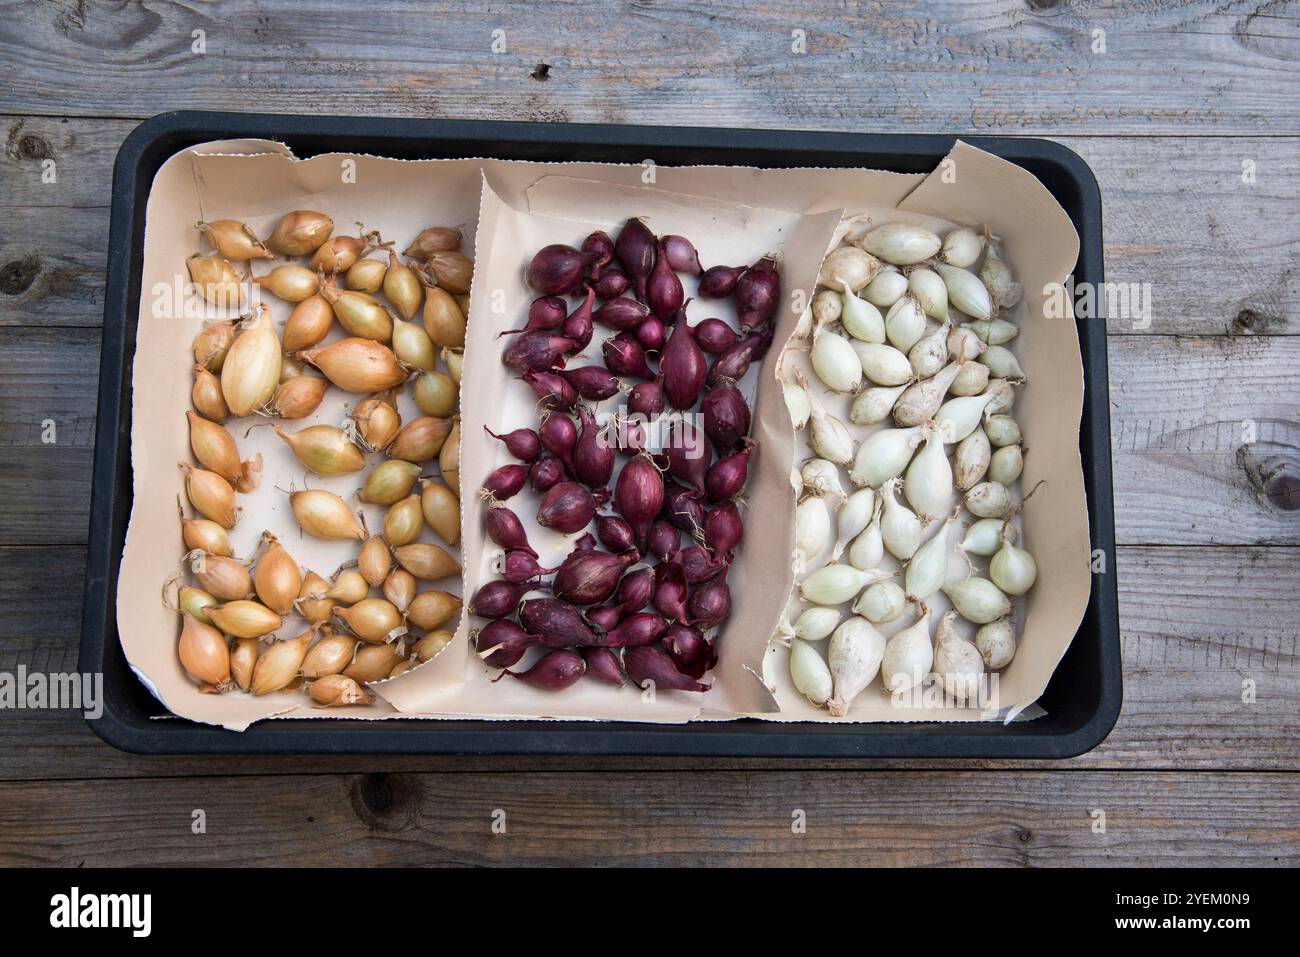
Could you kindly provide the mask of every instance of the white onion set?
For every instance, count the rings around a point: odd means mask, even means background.
[[[991,557],[1001,545],[1004,536],[1013,543],[1017,540],[1016,529],[1002,520],[989,518],[977,520],[969,525],[960,547],[968,554]]]
[[[833,694],[833,676],[826,660],[804,641],[796,639],[791,641],[791,675],[796,688],[815,705],[824,706]]]
[[[822,383],[835,392],[848,393],[856,391],[862,381],[863,369],[852,346],[844,337],[832,332],[823,331],[815,335],[810,357],[813,369]]]
[[[863,571],[844,564],[830,563],[813,572],[804,579],[799,586],[802,597],[813,604],[831,606],[844,604],[858,594],[868,585],[883,578],[892,577],[895,573],[876,569]]]
[[[852,702],[876,677],[880,669],[886,646],[885,639],[868,620],[854,615],[837,627],[828,644],[827,659],[833,682],[833,696],[828,703],[830,713],[836,717],[846,715]]]
[[[948,510],[953,497],[953,474],[939,429],[929,422],[924,428],[926,432],[924,443],[907,468],[904,484],[904,491],[909,504],[926,527]]]
[[[795,461],[797,601],[782,632],[790,649],[791,679],[801,694],[836,717],[852,716],[856,700],[876,702],[932,682],[960,704],[975,705],[985,675],[1011,665],[1017,645],[1014,606],[1037,584],[1038,564],[1020,539],[1015,521],[1023,505],[1019,491],[1025,453],[1014,409],[1017,389],[1028,377],[1015,352],[1020,330],[1012,310],[1023,297],[1022,287],[989,232],[961,226],[940,234],[921,224],[886,221],[844,240],[824,261],[809,312],[795,334],[805,342],[783,355],[781,381],[792,420],[813,454]],[[786,358],[806,351],[809,376]]]
[[[949,526],[956,520],[958,512],[954,510],[952,514],[935,535],[916,550],[906,568],[904,580],[906,597],[917,602],[925,602],[945,584],[949,563]]]
[[[877,306],[867,300],[859,298],[846,284],[842,284],[843,289],[839,318],[846,332],[855,339],[869,343],[883,343],[886,338],[886,329],[885,320]]]
[[[787,380],[783,374],[781,379],[784,399],[789,413],[796,430],[802,429],[806,426],[811,415],[811,404],[807,393],[803,386]]]
[[[973,701],[978,697],[979,679],[984,671],[984,660],[978,647],[958,633],[954,625],[958,613],[951,611],[943,615],[936,630],[934,652],[933,669],[945,690],[960,701]]]
[[[926,314],[918,298],[910,292],[901,297],[890,309],[885,318],[886,337],[889,343],[902,353],[907,353],[924,335],[927,324]]]
[[[895,268],[889,268],[882,271],[862,290],[864,299],[879,309],[889,309],[909,288],[909,279]]]
[[[877,386],[861,390],[855,398],[850,409],[850,422],[857,425],[873,425],[884,421],[890,414],[898,398],[906,388],[905,384],[891,387]],[[980,365],[981,370],[988,368]]]
[[[795,523],[795,542],[794,565],[796,574],[801,574],[812,561],[823,555],[830,546],[832,539],[832,520],[830,510],[822,496],[813,496],[802,500],[796,508]]]
[[[934,271],[924,268],[916,268],[908,275],[908,288],[910,293],[915,296],[927,316],[941,323],[948,320],[948,300],[947,289],[941,277]]]
[[[951,326],[951,319],[945,319],[940,327],[932,333],[926,334],[916,342],[908,352],[908,358],[916,375],[920,378],[927,378],[934,375],[948,363],[948,354],[947,340]]]
[[[924,440],[924,430],[919,426],[902,429],[885,429],[872,434],[860,444],[849,473],[853,484],[862,488],[876,488],[903,473],[912,459],[915,450]]]
[[[811,415],[809,443],[816,454],[836,465],[846,465],[852,460],[854,453],[854,441],[846,425],[840,419],[829,413],[814,393],[809,392]],[[807,387],[800,374],[800,383],[808,393]]]
[[[806,461],[800,472],[803,495],[833,496],[841,503],[848,497],[835,464],[825,459],[816,458]]]
[[[793,634],[806,642],[815,642],[828,638],[841,621],[842,615],[837,609],[823,606],[814,606],[805,610],[793,624]]]
[[[929,672],[933,661],[933,650],[929,630],[930,610],[922,603],[920,616],[912,625],[894,635],[886,644],[881,667],[882,684],[887,691],[896,693],[909,690],[919,685]]]
[[[883,537],[880,526],[880,519],[883,508],[883,499],[877,495],[874,510],[870,523],[853,540],[849,546],[847,556],[849,564],[860,570],[868,570],[879,565],[884,555]]]
[[[924,526],[920,518],[897,498],[903,482],[895,477],[882,490],[884,504],[881,525],[881,532],[884,546],[893,556],[901,561],[910,560],[921,543],[924,532]]]
[[[185,497],[196,516],[181,515],[187,574],[199,587],[180,581],[175,603],[182,613],[177,662],[202,693],[262,695],[292,690],[310,707],[365,706],[376,700],[364,684],[392,677],[433,656],[431,641],[460,614],[461,597],[441,590],[420,590],[419,581],[459,575],[458,561],[442,547],[422,540],[426,526],[449,546],[455,546],[461,518],[456,478],[458,380],[467,299],[448,290],[466,283],[473,263],[459,253],[460,230],[434,226],[420,234],[401,259],[379,233],[339,234],[330,215],[298,209],[283,216],[263,242],[247,224],[235,219],[199,223],[196,228],[213,251],[186,260],[196,293],[232,317],[208,324],[192,342],[195,414],[188,413],[191,451],[198,465],[183,462]],[[297,541],[264,532],[254,554],[236,558],[228,532],[240,518],[237,495],[285,496],[285,508],[308,537],[353,543],[355,557],[327,577],[302,567],[291,553]],[[231,418],[304,419],[322,407],[339,420],[276,432],[286,444],[274,452],[296,475],[340,477],[357,473],[356,487],[346,497],[324,488],[257,488],[263,468],[261,453],[240,462],[237,438],[254,423],[226,423]],[[362,501],[388,506],[380,534],[371,534],[353,499],[358,488]],[[259,292],[294,306],[279,329],[266,302],[244,295],[244,283],[257,283]],[[396,396],[408,385],[422,416],[403,427]],[[446,485],[429,478],[423,490],[412,489],[415,476],[432,471],[435,457]],[[272,259],[260,277],[247,268],[257,259]],[[861,376],[856,354],[846,344],[846,353]],[[436,345],[448,372],[437,371]],[[366,258],[374,250],[386,250],[386,258]],[[341,394],[322,404],[331,386]]]
[[[854,606],[854,611],[874,623],[885,623],[897,619],[904,611],[907,601],[905,591],[893,581],[882,581],[873,584],[864,589]]]
[[[831,556],[832,561],[837,560],[844,551],[847,545],[858,537],[872,521],[877,510],[877,499],[874,491],[868,487],[859,490],[847,498],[840,506],[837,518],[837,538]]]
[[[864,375],[871,383],[882,386],[896,386],[905,385],[913,380],[914,374],[910,361],[905,353],[891,345],[880,343],[870,343],[855,340],[851,344],[859,359]]]
[[[897,222],[882,225],[868,232],[858,243],[862,248],[884,262],[900,266],[914,265],[930,259],[940,251],[942,244],[940,237],[924,227],[914,224]]]

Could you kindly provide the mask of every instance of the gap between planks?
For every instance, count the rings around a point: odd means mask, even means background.
[[[830,770],[798,777],[685,770],[668,776],[534,774],[368,774],[266,778],[204,778],[0,785],[0,861],[57,864],[120,863],[123,856],[159,863],[212,861],[321,863],[340,853],[354,863],[427,863],[430,855],[462,861],[516,863],[524,860],[646,863],[709,859],[739,853],[784,863],[871,862],[907,864],[1022,864],[1220,861],[1291,864],[1298,856],[1293,824],[1300,797],[1292,775],[1117,774],[1065,777],[1054,772],[1026,771],[1013,777],[987,772],[862,772]],[[192,833],[195,808],[204,810],[205,833]],[[496,834],[492,824],[505,819],[506,834]]]

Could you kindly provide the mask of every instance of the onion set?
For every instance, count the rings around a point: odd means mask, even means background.
[[[884,692],[914,689],[931,679],[959,704],[973,702],[983,671],[1007,667],[1015,653],[1012,606],[1037,584],[1038,567],[1014,523],[1024,504],[1018,488],[1026,451],[1014,412],[1015,386],[1027,379],[1014,350],[1020,329],[1013,311],[1024,293],[988,232],[961,226],[940,233],[922,224],[900,221],[871,224],[862,234],[846,237],[824,258],[811,301],[780,361],[779,383],[796,437],[793,567],[799,585],[775,639],[788,647],[791,681],[810,702],[840,718],[877,675]],[[950,581],[955,526],[968,569],[965,579]],[[910,626],[896,628],[910,602],[919,610]],[[896,631],[887,643],[874,628],[886,624]],[[932,613],[927,603],[946,601],[953,610]],[[844,473],[857,491],[845,494]],[[836,414],[847,405],[847,422]]]

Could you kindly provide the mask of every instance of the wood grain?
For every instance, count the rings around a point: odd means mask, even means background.
[[[38,328],[0,329],[0,354],[5,358],[0,370],[0,541],[9,544],[85,543],[86,538],[93,453],[99,345],[99,330],[74,328],[48,329]]]
[[[708,4],[555,3],[541,16],[527,3],[443,5],[434,17],[419,2],[376,2],[353,10],[319,2],[240,0],[214,8],[182,5],[16,4],[0,22],[0,111],[67,116],[137,116],[181,108],[302,112],[320,108],[354,114],[650,124],[1005,133],[1247,134],[1296,133],[1295,10],[1287,2],[1209,2],[1092,5],[1004,0],[978,2],[806,4],[797,8],[732,0]],[[196,52],[195,30],[202,31],[203,52]]]
[[[375,774],[67,782],[55,789],[43,784],[0,784],[0,865],[118,866],[125,860],[146,860],[155,865],[570,865],[715,865],[726,862],[780,866],[1026,866],[1126,864],[1140,866],[1188,864],[1282,866],[1299,863],[1300,778],[1289,775],[1202,774],[1194,779],[1151,773],[1019,773],[1010,787],[1004,774],[984,772],[852,772],[755,775],[699,770],[679,772],[615,774]],[[203,811],[204,832],[192,831],[196,810]]]
[[[1300,275],[1293,265],[1300,251],[1300,235],[1294,226],[1300,214],[1300,167],[1291,159],[1300,147],[1300,140],[1289,138],[1053,137],[1077,152],[1090,164],[1102,191],[1107,283],[1144,288],[1151,305],[1150,315],[1110,316],[1109,334],[1274,335],[1300,333]]]
[[[122,141],[139,122],[134,119],[78,118],[20,115],[0,116],[0,207],[10,212],[19,209],[87,208],[108,205],[112,184],[113,163]]]
[[[1103,190],[1107,279],[1150,285],[1151,323],[1108,319],[1125,703],[1117,728],[1100,748],[1074,761],[1045,763],[413,756],[156,757],[125,755],[97,741],[78,713],[0,712],[0,864],[244,863],[993,864],[1297,864],[1299,685],[1294,584],[1300,577],[1300,396],[1296,376],[1299,323],[1298,10],[1290,0],[1123,4],[1009,0],[826,4],[672,3],[442,4],[435,16],[413,0],[379,0],[355,11],[319,0],[241,0],[221,5],[2,3],[0,30],[0,608],[5,609],[0,669],[74,670],[76,663],[112,167],[118,145],[141,117],[180,108],[665,125],[1050,136],[1092,165]],[[191,833],[193,809],[206,809],[208,833]],[[807,834],[790,833],[793,809],[807,812]],[[491,813],[506,811],[507,834],[491,836]],[[1105,811],[1106,833],[1095,833],[1093,811]]]
[[[0,672],[13,673],[20,664],[30,671],[69,672],[77,670],[81,620],[81,599],[85,577],[85,549],[81,547],[29,547],[1,546],[0,551],[0,607],[4,608],[5,635],[0,647]]]
[[[1300,693],[1300,639],[1296,627],[1294,588],[1300,580],[1300,548],[1175,548],[1127,547],[1119,549],[1118,566],[1125,702],[1117,728],[1099,750],[1102,765],[1125,768],[1170,766],[1241,769],[1300,769],[1295,741],[1300,737],[1300,717],[1293,705]]]
[[[3,211],[4,223],[0,230],[0,327],[42,325],[51,328],[66,326],[102,327],[104,300],[104,278],[109,220],[107,207],[33,207],[21,206]]]
[[[1295,337],[1198,337],[1124,336],[1109,341],[1111,415],[1117,539],[1126,544],[1300,544],[1300,381],[1292,372],[1300,361],[1300,340]]]
[[[1300,139],[1283,137],[1251,138],[1090,137],[1051,135],[1081,155],[1097,174],[1103,194],[1107,278],[1114,284],[1150,284],[1151,319],[1113,317],[1107,325],[1111,334],[1278,335],[1300,332],[1300,274],[1293,268],[1300,241],[1292,227],[1300,210],[1300,169],[1293,161]],[[112,163],[120,142],[135,125],[134,121],[13,116],[0,119],[9,147],[0,157],[0,209],[5,209],[8,226],[0,230],[0,325],[98,325],[102,323],[104,250],[106,243]],[[44,156],[56,159],[57,183],[42,182]],[[1255,183],[1242,183],[1243,163],[1255,164]],[[1229,274],[1233,281],[1212,281],[1215,274]]]
[[[1121,548],[1118,568],[1125,682],[1124,708],[1115,730],[1098,749],[1072,761],[1033,764],[1034,768],[1117,770],[1137,768],[1176,770],[1300,770],[1295,741],[1300,735],[1300,717],[1293,705],[1300,696],[1300,666],[1293,623],[1294,582],[1300,579],[1300,548]],[[272,757],[147,757],[122,754],[99,743],[77,712],[17,710],[0,719],[0,780],[157,775],[275,774],[364,771],[375,767],[375,759],[362,756]],[[84,551],[76,547],[0,547],[0,607],[5,608],[9,637],[0,647],[0,671],[12,671],[21,663],[34,671],[76,670]],[[734,770],[854,768],[1024,768],[1016,762],[774,760],[514,757],[412,757],[384,757],[384,768],[409,772],[633,770]],[[1253,700],[1245,702],[1246,681],[1252,682]]]

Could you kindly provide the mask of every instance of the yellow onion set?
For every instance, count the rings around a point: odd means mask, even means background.
[[[202,692],[256,695],[298,690],[313,707],[369,705],[377,699],[365,685],[401,674],[435,656],[450,640],[463,606],[461,596],[426,584],[459,575],[458,416],[460,370],[473,261],[461,252],[462,234],[454,227],[432,226],[416,235],[400,256],[378,231],[339,235],[329,214],[296,209],[283,216],[264,239],[237,218],[201,222],[195,225],[207,248],[185,260],[193,287],[201,298],[240,317],[206,324],[192,342],[192,409],[185,412],[192,461],[182,462],[184,575],[175,602],[181,618],[177,652],[180,665]],[[328,576],[299,565],[288,544],[266,531],[251,556],[234,555],[229,533],[240,519],[240,495],[283,496],[303,536],[355,542],[357,556]],[[237,436],[268,419],[305,487],[261,488],[262,456],[241,457]],[[338,390],[339,420],[300,427],[296,422],[318,412],[331,389]],[[355,490],[348,498],[310,484],[311,476],[356,476]],[[361,501],[385,509],[382,527],[373,533],[356,507]],[[268,294],[292,306],[279,328],[259,294]],[[404,423],[396,399],[406,389],[421,415]],[[426,529],[441,542],[421,541]]]

